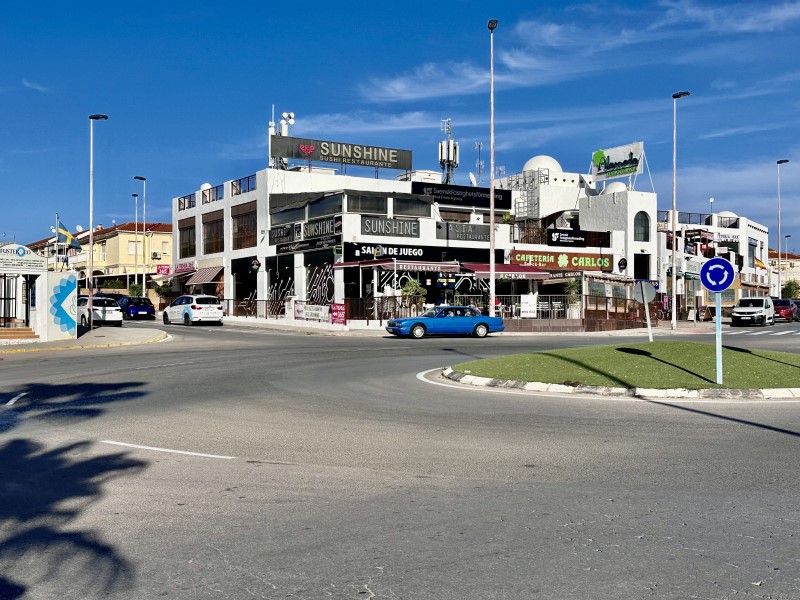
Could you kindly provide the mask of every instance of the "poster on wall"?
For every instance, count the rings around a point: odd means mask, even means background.
[[[48,272],[46,276],[47,288],[47,305],[48,309],[47,322],[47,340],[77,339],[77,279],[75,273]]]

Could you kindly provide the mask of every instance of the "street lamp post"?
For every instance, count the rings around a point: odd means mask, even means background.
[[[94,121],[104,120],[108,120],[108,115],[100,114],[93,114],[89,116],[90,124],[90,149],[89,182],[89,262],[88,266],[89,270],[87,280],[87,286],[89,293],[88,299],[89,329],[93,329],[93,296],[94,292],[93,277],[93,258],[94,254],[93,239],[94,226],[93,225],[93,127]]]
[[[788,234],[784,236],[785,242],[785,247],[784,258],[787,258],[788,261],[788,239],[792,237],[791,234]]]
[[[133,192],[132,196],[135,201],[135,252],[134,279],[134,283],[137,283],[138,273],[138,253],[139,255],[138,246],[139,237],[138,234],[138,194]]]
[[[780,298],[782,294],[781,267],[781,245],[780,241],[781,237],[781,194],[780,171],[781,165],[789,162],[788,159],[777,160],[777,172],[778,194],[778,243],[778,289],[777,294]]]
[[[677,270],[676,249],[677,245],[676,232],[677,211],[676,202],[676,144],[677,138],[676,133],[677,125],[677,99],[691,95],[689,91],[681,91],[673,94],[673,161],[672,194],[672,272],[671,281],[672,285],[671,294],[671,330],[677,329],[677,308],[676,304],[677,296],[676,292],[677,284]]]
[[[144,294],[144,289],[146,277],[146,267],[145,269],[147,252],[146,243],[147,238],[146,231],[146,178],[142,176],[134,176],[134,180],[142,181],[143,187],[143,225],[142,232],[143,236],[142,255],[142,278],[141,282],[142,288],[142,294]],[[137,245],[137,255],[138,253],[138,243]]]
[[[490,280],[489,285],[489,315],[495,317],[495,304],[496,300],[495,291],[495,209],[495,204],[494,181],[495,176],[494,157],[494,67],[493,34],[498,24],[498,20],[492,19],[488,21],[488,28],[490,32],[490,224],[490,242],[489,273]]]

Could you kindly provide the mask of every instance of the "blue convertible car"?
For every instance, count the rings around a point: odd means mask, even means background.
[[[484,337],[489,333],[502,332],[504,328],[501,318],[484,316],[477,310],[471,307],[461,306],[437,306],[416,317],[393,319],[387,322],[386,330],[390,333],[400,336],[407,336],[418,339],[428,335],[454,335],[463,334]]]

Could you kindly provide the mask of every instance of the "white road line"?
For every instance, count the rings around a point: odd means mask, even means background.
[[[180,454],[201,457],[224,459],[230,460],[236,458],[233,456],[228,456],[208,454],[186,451],[147,446],[108,440],[101,440],[101,443],[133,448],[160,452]]]
[[[762,332],[756,332],[746,334],[749,336],[758,336],[766,334],[771,332],[765,331],[760,331]]]
[[[771,335],[773,335],[778,336],[790,334],[795,333],[796,332],[790,331],[783,331],[781,332],[777,332]]]
[[[172,363],[157,365],[137,367],[135,370],[140,370],[158,368],[176,366],[186,365],[190,364],[194,364],[193,360],[192,362]]]
[[[15,404],[15,402],[27,394],[27,392],[24,392],[19,394],[11,399],[6,403],[6,406],[11,406]]]
[[[727,331],[723,333],[726,335],[735,335],[745,333],[742,331]]]

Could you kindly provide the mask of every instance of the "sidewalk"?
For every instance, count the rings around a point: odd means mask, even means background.
[[[53,350],[70,350],[112,347],[152,343],[165,339],[168,334],[164,331],[148,329],[128,328],[124,327],[97,327],[91,331],[87,331],[76,339],[52,341],[48,342],[7,343],[0,346],[0,355],[4,354],[37,352]]]

